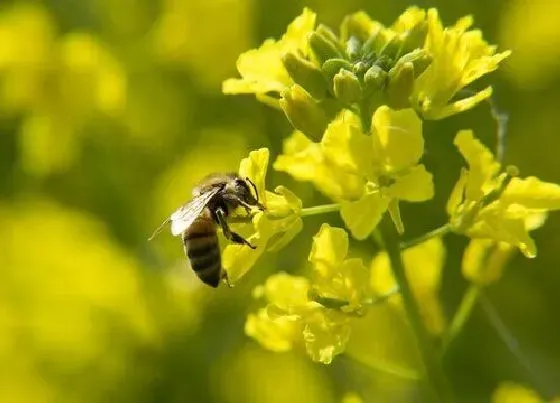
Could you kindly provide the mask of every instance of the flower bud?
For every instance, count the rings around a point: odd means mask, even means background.
[[[364,76],[364,84],[365,86],[364,91],[367,97],[368,96],[380,90],[384,89],[387,79],[387,73],[383,69],[376,65],[375,65],[368,69]]]
[[[327,78],[329,82],[333,80],[335,75],[343,68],[352,71],[353,67],[352,63],[344,59],[331,59],[327,61],[322,65],[322,72]]]
[[[292,126],[315,140],[320,140],[328,124],[328,120],[325,114],[314,99],[301,87],[297,85],[293,85],[292,87],[283,92],[282,97],[279,102]]]
[[[357,37],[353,36],[348,39],[348,40],[346,44],[346,52],[348,56],[351,60],[354,60],[358,58],[360,54],[361,50],[361,43]]]
[[[413,51],[403,55],[396,64],[397,65],[409,62],[412,62],[414,67],[414,77],[416,78],[420,76],[430,65],[432,61],[432,58],[426,50],[422,49],[417,49]]]
[[[423,48],[424,43],[427,35],[428,29],[428,25],[426,21],[421,21],[408,31],[401,36],[402,44],[400,54],[405,54],[410,52],[414,50]]]
[[[343,54],[339,51],[336,45],[336,42],[334,42],[326,36],[316,31],[312,33],[309,37],[309,44],[314,54],[322,65],[326,61],[330,59],[337,58],[342,58]]]
[[[282,60],[285,68],[295,83],[306,89],[312,96],[318,99],[323,99],[327,93],[328,85],[321,71],[310,62],[292,53],[286,53]]]
[[[386,44],[380,52],[379,57],[383,57],[393,61],[395,61],[399,53],[401,48],[402,42],[398,35],[394,35]]]
[[[333,86],[335,95],[339,100],[348,105],[357,102],[361,99],[362,95],[362,90],[360,82],[358,78],[351,72],[345,69],[341,69],[334,77],[333,82]]]
[[[316,29],[315,31],[327,39],[333,44],[334,44],[337,49],[340,53],[342,56],[344,53],[344,47],[337,36],[333,31],[332,29],[327,26],[323,24],[319,24]]]
[[[409,98],[413,91],[414,87],[414,67],[412,62],[408,62],[399,64],[389,71],[389,80],[386,94],[387,96],[388,106],[394,109],[400,109],[408,107],[410,105]]]

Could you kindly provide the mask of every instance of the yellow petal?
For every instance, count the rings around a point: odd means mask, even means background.
[[[295,309],[307,306],[309,302],[308,297],[309,283],[307,279],[303,277],[294,276],[284,273],[279,273],[269,277],[264,285],[264,293],[268,301],[286,312],[290,312]]]
[[[255,151],[251,151],[248,157],[245,158],[241,161],[239,169],[239,175],[243,178],[248,177],[256,186],[259,198],[263,198],[262,202],[266,204],[265,181],[269,158],[269,150],[266,148],[262,148]]]
[[[394,183],[387,190],[389,195],[397,199],[412,202],[420,202],[432,199],[434,195],[434,187],[432,174],[426,171],[425,166],[421,164],[411,168],[408,172],[403,175],[396,178]]]
[[[444,119],[445,118],[471,109],[483,101],[491,97],[492,93],[492,87],[488,87],[483,90],[477,92],[473,95],[453,102],[449,104],[443,105],[440,107],[432,107],[423,112],[423,117],[427,119],[434,120]]]
[[[496,184],[492,179],[496,176],[500,169],[500,165],[494,158],[493,154],[479,140],[474,138],[473,132],[469,130],[463,130],[458,132],[455,138],[454,143],[469,165],[469,172],[468,179],[466,183],[465,196],[467,200],[476,201],[480,200],[484,195],[495,189]]]
[[[371,156],[373,151],[370,137],[362,133],[360,121],[355,114],[349,111],[345,111],[338,115],[336,119],[330,123],[325,132],[321,141],[321,148],[326,158],[339,168],[350,173],[364,175],[368,177],[372,177],[372,167]]]
[[[351,202],[346,201],[342,202],[341,211],[341,216],[354,238],[362,240],[368,237],[378,224],[389,205],[390,199],[381,195],[376,189],[367,189],[359,200]]]
[[[476,221],[467,232],[467,235],[474,238],[489,238],[497,241],[501,241],[518,247],[523,254],[529,258],[534,258],[537,253],[537,248],[526,227],[526,221],[527,215],[531,213],[517,205],[513,205],[505,209],[501,206],[499,202],[494,202],[482,209],[478,215]]]
[[[543,399],[534,391],[523,386],[510,382],[503,382],[494,392],[492,396],[492,403],[542,403]]]
[[[286,317],[269,318],[266,309],[263,308],[258,310],[256,314],[249,314],[245,324],[245,333],[259,342],[264,347],[272,351],[278,352],[282,352],[291,350],[294,344],[301,336],[301,326],[299,322]]]
[[[389,172],[399,171],[414,165],[419,161],[422,156],[424,149],[424,140],[422,134],[422,122],[418,117],[413,109],[406,109],[395,111],[386,106],[381,106],[375,112],[372,119],[372,126],[374,131],[372,135],[374,146],[378,151],[383,160],[384,168]]]
[[[506,265],[512,255],[514,247],[508,244],[488,239],[472,239],[464,251],[462,262],[462,272],[465,278],[474,283],[481,286],[487,286],[497,281],[501,278]]]
[[[341,265],[348,252],[349,241],[347,233],[344,229],[332,227],[328,224],[323,224],[318,232],[313,238],[312,248],[308,260],[319,267],[326,265],[335,267]]]
[[[546,210],[555,210],[560,209],[560,185],[541,181],[535,177],[529,177],[524,179],[518,178],[513,178],[509,183],[499,199],[503,204],[519,204],[529,209]]]

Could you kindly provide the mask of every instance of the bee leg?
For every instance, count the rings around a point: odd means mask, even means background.
[[[235,232],[231,231],[228,225],[226,220],[225,215],[222,209],[216,209],[216,216],[218,223],[221,227],[223,231],[225,237],[229,240],[235,243],[247,245],[252,249],[256,249],[256,247],[251,244],[245,239],[240,235]]]
[[[226,271],[224,270],[222,270],[221,275],[221,279],[228,287],[232,288],[234,287],[233,284],[230,283],[229,278]]]

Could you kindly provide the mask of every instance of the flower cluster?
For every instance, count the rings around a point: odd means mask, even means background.
[[[360,12],[345,17],[337,31],[316,22],[316,15],[308,8],[290,24],[280,40],[267,39],[260,48],[241,54],[237,66],[241,77],[224,81],[223,90],[226,94],[254,93],[258,100],[282,110],[294,129],[273,164],[274,169],[288,174],[298,181],[310,183],[334,204],[304,208],[298,197],[281,186],[274,193],[265,191],[264,182],[269,156],[266,149],[255,151],[241,163],[240,173],[254,181],[266,207],[240,229],[258,249],[229,245],[224,252],[224,266],[235,280],[245,273],[264,250],[280,250],[301,230],[305,215],[339,211],[346,228],[336,228],[324,223],[314,237],[308,259],[312,271],[308,277],[283,273],[273,275],[253,293],[265,305],[247,317],[245,332],[267,348],[278,352],[302,347],[315,362],[328,363],[345,349],[355,322],[372,313],[370,306],[387,301],[391,309],[407,318],[419,344],[425,376],[438,376],[440,358],[469,313],[475,293],[465,293],[466,304],[448,322],[438,295],[447,254],[442,236],[452,231],[472,239],[463,254],[463,273],[476,289],[500,279],[509,258],[517,248],[527,257],[536,256],[536,246],[528,232],[543,225],[548,211],[560,209],[560,186],[531,177],[521,179],[515,167],[502,168],[501,163],[469,130],[461,130],[453,141],[469,167],[463,169],[447,203],[448,223],[410,242],[398,241],[406,226],[400,211],[400,202],[424,202],[434,198],[434,176],[421,161],[425,153],[423,121],[438,120],[469,110],[491,96],[492,88],[465,91],[475,80],[497,69],[510,52],[497,53],[496,47],[488,44],[479,30],[471,30],[472,17],[461,18],[452,26],[444,27],[435,9],[423,10],[412,6],[388,27]],[[349,233],[356,242],[372,238],[376,247],[369,264],[351,256]],[[435,354],[430,337],[441,338],[442,354]],[[441,383],[436,388],[439,396],[447,394]]]

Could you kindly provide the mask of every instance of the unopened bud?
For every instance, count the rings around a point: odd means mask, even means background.
[[[333,80],[335,75],[342,69],[351,70],[353,69],[353,64],[348,61],[344,59],[331,59],[322,64],[322,69],[323,73],[327,78],[329,82]]]
[[[425,40],[427,35],[428,29],[428,25],[426,21],[421,21],[401,36],[402,44],[400,54],[405,54],[417,49],[423,48]]]
[[[292,53],[286,53],[282,60],[285,68],[295,83],[306,89],[312,96],[318,99],[323,99],[327,93],[328,85],[321,71],[310,62]]]
[[[413,91],[414,87],[414,65],[410,62],[397,65],[389,71],[389,80],[386,94],[387,96],[388,106],[394,109],[402,109],[410,106],[409,98]]]
[[[303,88],[297,85],[293,85],[292,87],[283,92],[282,97],[279,102],[292,126],[310,137],[314,140],[320,141],[329,121],[324,112],[319,106],[316,100],[311,97]]]
[[[390,60],[395,61],[395,60],[400,52],[402,41],[397,34],[390,39],[379,53],[379,57],[384,57]]]
[[[384,89],[387,79],[387,73],[383,69],[376,65],[374,65],[368,69],[364,76],[364,84],[365,86],[364,91],[367,97],[368,96],[380,90]]]
[[[326,36],[318,32],[312,32],[309,38],[309,44],[314,54],[322,65],[326,61],[330,59],[342,58],[343,55],[338,49],[335,42],[334,42]]]
[[[432,58],[426,50],[421,49],[417,49],[404,55],[397,61],[396,65],[405,63],[412,62],[414,67],[414,74],[415,78],[419,77],[430,65],[432,61]]]
[[[333,86],[335,95],[339,100],[348,105],[352,104],[359,101],[362,96],[362,90],[360,82],[358,78],[351,72],[342,68],[335,76],[333,80]]]

